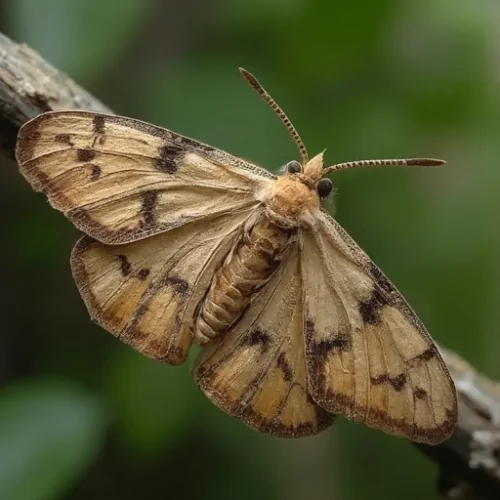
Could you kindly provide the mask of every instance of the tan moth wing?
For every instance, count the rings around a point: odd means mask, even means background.
[[[455,427],[457,419],[457,399],[453,382],[437,348],[425,328],[397,290],[337,222],[322,212],[317,219],[317,226],[311,230],[302,232],[301,245],[302,277],[304,281],[305,335],[309,390],[316,403],[330,413],[342,413],[353,419],[391,434],[430,444],[436,444],[449,437]]]
[[[53,206],[64,213],[76,226],[87,234],[74,248],[71,261],[74,277],[93,319],[106,329],[148,356],[174,364],[183,363],[192,341],[189,330],[195,306],[203,297],[215,268],[228,250],[245,220],[261,204],[255,195],[274,177],[266,171],[214,148],[158,127],[133,119],[81,111],[62,111],[42,114],[25,124],[19,131],[16,155],[22,173],[36,190],[45,192]]]
[[[213,341],[201,350],[199,363],[195,371],[196,383],[210,400],[227,413],[242,420],[251,427],[259,431],[285,437],[296,437],[315,434],[331,425],[334,418],[316,404],[309,395],[303,337],[303,312],[302,289],[297,246],[295,245],[266,286],[256,297],[239,323],[229,332]]]
[[[164,233],[130,243],[110,246],[86,236],[81,239],[74,248],[71,257],[71,266],[75,280],[92,318],[100,325],[128,344],[149,357],[172,364],[180,364],[184,361],[192,342],[190,329],[196,306],[205,294],[215,269],[241,232],[241,228],[249,214],[224,215],[208,221],[196,221]]]
[[[230,212],[234,213],[256,203],[255,196],[274,176],[265,170],[214,148],[159,127],[129,118],[79,111],[56,111],[42,114],[23,125],[19,132],[16,156],[22,173],[36,191],[45,191],[52,206],[61,211],[82,231],[103,243],[116,244],[131,242],[178,227],[190,221],[211,217]]]

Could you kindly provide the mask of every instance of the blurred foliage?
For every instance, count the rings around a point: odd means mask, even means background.
[[[34,380],[14,383],[1,391],[0,398],[2,403],[0,418],[0,499],[15,499],[20,498],[37,500],[50,499],[60,497],[79,476],[81,470],[87,468],[96,457],[97,453],[103,444],[103,432],[106,420],[103,408],[96,397],[85,393],[78,385],[65,381],[54,380],[40,377]]]
[[[6,0],[1,4],[0,29],[20,42],[26,42],[119,112],[162,125],[275,169],[298,155],[284,128],[241,79],[236,69],[240,65],[253,71],[295,122],[312,155],[326,147],[329,162],[375,157],[434,156],[449,160],[443,169],[351,171],[336,175],[336,217],[399,287],[435,337],[491,376],[500,377],[498,328],[500,293],[499,183],[500,69],[497,8],[493,2],[461,0],[362,0],[353,3],[324,0],[106,0]],[[180,368],[159,365],[136,354],[91,323],[73,283],[67,262],[77,232],[24,182],[12,163],[2,169],[0,208],[5,213],[2,252],[0,372],[4,386],[0,395],[0,496],[1,500],[180,498],[255,499],[435,499],[436,469],[411,444],[341,420],[332,430],[308,439],[288,441],[257,434],[221,413],[198,392],[190,377],[190,363]]]

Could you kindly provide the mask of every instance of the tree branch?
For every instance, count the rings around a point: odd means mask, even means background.
[[[473,499],[496,500],[500,499],[500,383],[491,380],[479,373],[468,363],[455,353],[447,349],[441,348],[442,355],[451,373],[457,389],[459,400],[459,417],[457,430],[450,439],[438,446],[416,445],[440,465],[440,475],[438,481],[438,488],[445,498],[465,500]]]
[[[459,421],[457,430],[448,441],[438,446],[416,445],[425,453],[438,463],[441,470],[438,487],[447,498],[498,500],[500,495],[500,385],[481,375],[455,353],[442,349],[443,354],[453,376],[459,395]],[[108,108],[62,73],[51,66],[36,53],[25,45],[18,45],[0,33],[0,154],[13,159],[17,133],[21,124],[42,112],[59,109],[83,109],[112,113]]]
[[[17,44],[4,35],[0,33],[0,154],[13,159],[18,129],[24,122],[45,111],[61,109],[85,109],[93,111],[112,113],[108,108],[65,75],[54,68],[29,47],[23,44]]]

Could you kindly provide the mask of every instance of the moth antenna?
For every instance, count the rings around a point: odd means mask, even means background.
[[[327,175],[332,172],[354,168],[370,167],[393,166],[401,166],[405,167],[418,166],[440,166],[446,164],[446,161],[438,159],[426,158],[412,158],[408,159],[385,159],[363,160],[341,163],[328,167],[323,170],[323,175]]]
[[[301,156],[302,164],[305,165],[309,159],[306,147],[305,146],[297,131],[287,116],[277,103],[263,87],[255,77],[249,72],[240,66],[239,70],[244,78],[259,95],[271,108],[280,119],[285,126],[292,137],[299,150]]]

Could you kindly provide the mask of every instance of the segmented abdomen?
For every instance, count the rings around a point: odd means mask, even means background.
[[[266,217],[259,221],[247,232],[243,236],[236,245],[226,257],[221,266],[214,275],[208,292],[199,308],[194,327],[194,336],[197,343],[204,344],[226,331],[239,320],[249,303],[253,295],[263,287],[280,264],[283,252],[292,235],[292,231],[280,228]]]

